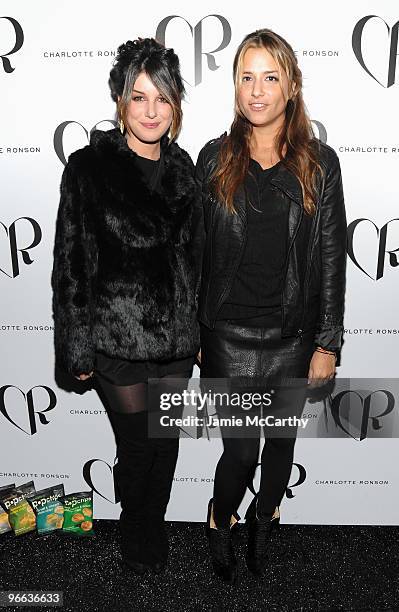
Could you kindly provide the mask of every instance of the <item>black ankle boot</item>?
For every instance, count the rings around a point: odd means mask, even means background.
[[[206,528],[206,534],[208,538],[210,552],[213,569],[216,575],[220,577],[225,582],[231,584],[235,582],[237,574],[237,563],[232,544],[232,536],[230,527],[213,529],[210,524],[213,500],[211,499],[208,504],[208,508]]]
[[[278,527],[279,523],[279,517],[272,518],[272,515],[258,518],[255,513],[255,516],[251,516],[247,518],[246,522],[248,530],[248,544],[246,558],[246,563],[248,568],[255,576],[263,576],[268,564],[268,556],[267,552],[269,547],[270,536],[274,528]]]

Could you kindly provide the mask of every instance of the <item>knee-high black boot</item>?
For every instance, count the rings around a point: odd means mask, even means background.
[[[117,449],[117,455],[118,461],[114,468],[115,488],[116,493],[121,502],[120,529],[122,561],[138,573],[143,573],[147,566],[145,532],[144,528],[146,514],[145,499],[154,457],[154,449],[152,443],[145,436],[147,414],[144,412],[135,414],[120,414],[114,415],[119,425],[118,429],[119,437]]]
[[[145,529],[147,548],[147,562],[156,573],[165,569],[169,548],[164,519],[170,496],[176,464],[178,456],[179,438],[167,438],[165,439],[148,439],[154,450],[152,466],[148,478],[145,509],[146,514]]]

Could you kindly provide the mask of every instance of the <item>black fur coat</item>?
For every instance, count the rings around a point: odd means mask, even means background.
[[[150,192],[135,161],[136,154],[130,150],[123,136],[117,129],[106,132],[93,131],[89,145],[71,155],[62,177],[60,203],[57,217],[52,278],[56,366],[75,374],[91,371],[94,367],[95,351],[101,351],[110,356],[135,360],[166,360],[194,355],[200,346],[196,315],[200,260],[198,249],[200,217],[193,165],[189,155],[176,144],[161,143],[164,167],[160,193]]]

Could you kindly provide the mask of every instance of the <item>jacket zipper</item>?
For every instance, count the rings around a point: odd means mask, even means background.
[[[247,240],[247,232],[245,231],[245,237],[241,245],[240,251],[237,260],[236,264],[232,273],[230,276],[229,282],[226,286],[222,294],[219,299],[216,309],[215,316],[213,322],[212,329],[214,329],[217,318],[218,313],[223,303],[224,299],[230,290],[235,276],[242,258],[242,256]],[[247,229],[247,225],[245,222],[244,228]]]
[[[314,242],[316,222],[313,228],[310,242],[310,246],[308,247],[307,262],[306,274],[304,284],[304,292],[303,311],[301,323],[301,327],[300,331],[302,336],[306,312],[308,293],[308,286],[310,274],[310,267],[314,246]],[[320,215],[320,209],[318,203],[317,215]],[[319,221],[320,224],[320,218]]]
[[[304,286],[303,312],[301,322],[301,328],[299,331],[301,336],[302,336],[306,312],[308,293],[308,286],[310,274],[310,267],[314,245],[314,237],[315,231],[313,227],[312,234],[307,254],[307,265]]]
[[[286,278],[288,268],[289,258],[290,253],[301,223],[303,215],[303,209],[301,205],[300,210],[301,210],[299,219],[293,236],[287,252],[285,267],[284,276],[284,283]],[[283,295],[284,289],[281,293],[281,309],[282,317],[281,326],[283,330],[285,321],[285,315],[283,301]],[[280,190],[291,200],[293,199],[289,196],[284,190]],[[302,334],[302,329],[298,329],[298,335],[301,336]]]
[[[211,215],[209,231],[210,239],[210,249],[209,266],[209,270],[207,287],[206,292],[205,299],[204,303],[206,304],[207,302],[211,280],[212,264],[213,256],[212,258],[213,252],[213,227],[214,211],[214,207],[213,205],[210,214]]]

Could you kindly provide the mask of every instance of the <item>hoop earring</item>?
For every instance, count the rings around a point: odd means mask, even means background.
[[[122,118],[120,118],[118,124],[119,124],[119,128],[122,134],[123,134],[125,130],[125,126]]]

